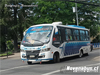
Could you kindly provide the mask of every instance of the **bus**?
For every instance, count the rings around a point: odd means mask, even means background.
[[[23,61],[27,61],[28,64],[32,64],[33,62],[37,62],[50,61],[50,60],[54,62],[58,62],[63,58],[72,56],[79,55],[79,57],[81,57],[85,54],[87,54],[87,56],[90,51],[90,44],[89,29],[86,28],[82,26],[72,25],[62,25],[62,22],[54,22],[50,24],[42,24],[30,26],[29,28],[24,31],[23,35],[24,35],[23,39],[21,43],[20,49],[21,59]]]

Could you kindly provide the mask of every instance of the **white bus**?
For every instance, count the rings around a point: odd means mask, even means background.
[[[26,61],[27,61],[28,64],[33,64],[31,63],[37,61],[39,62],[53,60],[53,62],[59,62],[60,60],[60,59],[71,56],[79,55],[80,58],[81,56],[82,58],[83,54],[88,54],[90,51],[90,45],[89,30],[82,26],[70,25],[62,25],[62,22],[54,22],[51,24],[44,24],[34,25],[28,28],[24,33],[24,37],[21,43],[20,49],[22,50],[20,52],[21,56],[21,60]]]

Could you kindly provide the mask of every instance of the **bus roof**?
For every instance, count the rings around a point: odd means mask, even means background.
[[[90,30],[82,26],[72,25],[62,25],[61,22],[57,22],[59,23],[58,25],[55,21],[55,23],[49,24],[40,24],[31,26],[29,27],[39,26],[43,25],[41,26],[48,26],[46,25],[51,26],[58,26],[71,28],[78,29],[88,30]]]

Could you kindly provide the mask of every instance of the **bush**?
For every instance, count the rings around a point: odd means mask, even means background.
[[[1,55],[0,53],[0,57],[5,56],[7,56],[7,53],[2,53]],[[9,50],[8,55],[12,55],[14,53],[10,51]]]
[[[14,49],[14,46],[11,40],[8,40],[7,43],[7,48],[10,52],[11,51]]]

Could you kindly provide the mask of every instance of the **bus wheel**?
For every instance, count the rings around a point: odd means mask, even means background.
[[[32,62],[28,61],[27,60],[27,64],[30,65],[32,64]]]
[[[84,56],[83,55],[83,51],[81,49],[79,56],[80,57]]]
[[[56,63],[60,62],[59,54],[57,53],[55,53],[53,57],[53,62],[55,63],[58,62]]]
[[[53,62],[56,63],[56,58],[57,58],[55,53],[53,56]]]
[[[56,58],[57,63],[60,62],[59,54],[57,54],[57,60]]]

